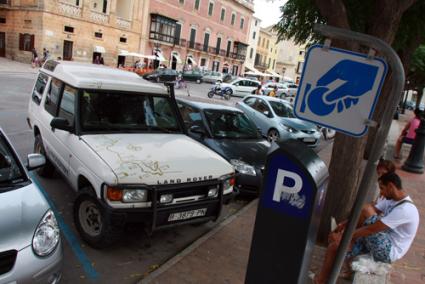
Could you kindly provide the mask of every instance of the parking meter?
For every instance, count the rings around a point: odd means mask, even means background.
[[[304,283],[307,276],[312,252],[314,247],[328,180],[328,171],[324,162],[319,158],[315,152],[303,143],[296,140],[290,140],[279,145],[275,144],[268,153],[260,198],[258,206],[245,283],[251,284],[262,283]]]

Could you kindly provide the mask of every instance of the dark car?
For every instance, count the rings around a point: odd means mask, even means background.
[[[202,77],[203,77],[202,73],[199,72],[194,70],[189,70],[191,71],[186,71],[182,72],[182,76],[184,80],[189,81],[194,81],[199,84],[202,83]]]
[[[236,179],[236,187],[241,193],[258,195],[259,191],[266,158],[270,143],[261,136],[254,123],[241,111],[235,108],[219,105],[187,101],[181,99],[177,99],[177,103],[188,131],[189,136],[210,148],[219,154],[232,164],[237,174]]]
[[[156,82],[160,82],[175,81],[177,76],[177,72],[176,71],[172,69],[163,68],[159,68],[149,73],[145,73],[142,77],[147,80]]]

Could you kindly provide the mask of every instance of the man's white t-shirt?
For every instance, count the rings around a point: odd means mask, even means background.
[[[404,256],[410,247],[413,241],[417,231],[419,223],[419,214],[415,205],[411,203],[412,201],[409,196],[400,201],[388,200],[383,200],[376,204],[376,208],[383,212],[383,216],[380,220],[391,229],[389,232],[389,236],[392,243],[390,258],[392,262],[397,260]],[[404,201],[402,200],[408,200],[411,202],[405,202],[395,207],[399,203]]]

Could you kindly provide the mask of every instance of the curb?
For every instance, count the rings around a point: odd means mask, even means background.
[[[227,225],[244,213],[249,209],[254,206],[256,206],[258,202],[258,197],[249,203],[244,207],[234,214],[221,222],[215,227],[210,231],[198,239],[179,253],[167,261],[158,268],[151,273],[145,278],[144,278],[136,283],[140,284],[144,284],[153,283],[152,281],[166,271],[205,242],[220,231]]]

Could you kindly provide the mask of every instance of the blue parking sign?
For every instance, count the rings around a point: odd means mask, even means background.
[[[364,54],[333,48],[325,48],[321,45],[314,45],[308,50],[301,79],[294,106],[295,115],[299,118],[354,136],[363,136],[367,130],[366,122],[371,118],[387,72],[387,64],[382,58],[369,58]]]

